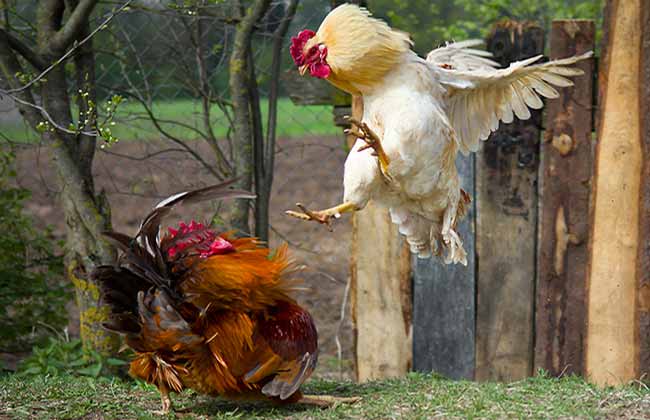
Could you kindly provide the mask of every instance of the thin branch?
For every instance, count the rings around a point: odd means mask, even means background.
[[[321,148],[325,149],[330,152],[334,152],[341,149],[341,147],[329,146],[327,144],[313,143],[303,143],[301,144],[294,144],[286,146],[279,146],[275,151],[276,154],[284,153],[290,150],[295,149],[304,149],[308,147],[314,147]]]
[[[113,18],[119,14],[129,6],[133,0],[127,0],[121,7],[110,15],[87,36],[79,42],[74,44],[68,51],[28,83],[19,88],[11,89],[7,91],[0,90],[0,93],[7,94],[11,94],[21,92],[29,88],[46,76],[49,72],[69,57],[81,46],[90,40],[94,35],[105,27]]]
[[[151,94],[151,90],[146,72],[140,56],[140,53],[135,46],[130,36],[127,31],[125,31],[123,27],[119,25],[119,29],[128,45],[134,56],[140,72],[144,86],[145,93],[147,96],[147,101],[150,102],[152,101]],[[133,86],[128,76],[128,72],[123,68],[123,73],[127,79],[128,83]],[[139,92],[138,90],[138,95],[143,96]]]
[[[200,19],[195,22],[196,39],[190,37],[194,45],[199,79],[199,85],[198,90],[201,98],[203,123],[207,136],[205,139],[213,150],[217,158],[217,162],[220,167],[221,172],[227,176],[232,173],[232,168],[220,147],[214,134],[214,130],[211,123],[210,109],[211,101],[211,89],[209,84],[207,68],[203,46],[204,30],[204,24]]]
[[[74,135],[79,135],[79,134],[92,137],[98,137],[99,135],[97,131],[79,131],[71,130],[61,125],[54,120],[44,107],[31,102],[27,100],[24,100],[15,95],[6,95],[16,102],[20,104],[34,109],[38,111],[45,120],[51,125],[58,130],[64,133]],[[40,122],[39,120],[37,124]]]
[[[155,119],[161,124],[168,124],[173,125],[184,128],[193,132],[197,134],[201,138],[205,137],[205,134],[200,130],[188,124],[178,121],[159,118]],[[150,119],[148,112],[146,116],[135,115],[127,119],[122,120],[124,121],[149,121]],[[145,103],[142,100],[141,103]],[[120,91],[119,89],[115,91]]]
[[[145,161],[156,156],[163,154],[176,152],[187,153],[187,150],[183,148],[169,148],[147,154],[143,156],[134,156],[113,152],[107,149],[101,149],[100,152],[126,159],[136,161]]]
[[[271,224],[269,224],[269,229],[283,241],[287,243],[293,249],[298,249],[305,252],[310,253],[314,255],[320,255],[319,253],[311,249],[305,247],[298,243],[291,240],[285,235],[278,230]]]
[[[279,88],[279,84],[281,65],[281,55],[286,34],[290,24],[294,17],[298,6],[298,0],[290,0],[285,17],[273,34],[272,61],[271,74],[270,78],[269,105],[266,143],[264,152],[267,171],[265,175],[265,187],[270,191],[272,186],[277,126],[277,115]]]
[[[146,102],[142,100],[135,95],[127,91],[123,91],[122,93],[135,99],[142,104],[151,121],[160,133],[169,140],[177,144],[187,151],[187,152],[199,162],[213,175],[219,180],[225,179],[224,175],[219,173],[210,165],[196,152],[192,149],[182,140],[165,130],[161,125]]]
[[[346,315],[346,311],[347,303],[351,286],[352,276],[348,276],[348,280],[345,287],[344,291],[344,295],[341,303],[340,312],[340,316],[339,321],[337,325],[335,336],[335,341],[337,349],[337,353],[339,373],[339,379],[343,379],[342,362],[342,346],[340,340],[340,335],[345,321]]]

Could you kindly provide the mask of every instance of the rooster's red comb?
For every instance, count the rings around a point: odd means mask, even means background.
[[[315,32],[307,29],[300,32],[296,37],[292,37],[291,40],[290,53],[297,67],[301,66],[305,64],[305,59],[303,51],[304,47],[308,40],[315,36]]]

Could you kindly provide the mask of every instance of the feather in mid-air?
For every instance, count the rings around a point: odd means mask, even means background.
[[[527,119],[531,116],[529,108],[538,109],[543,106],[542,98],[558,98],[555,87],[567,87],[573,84],[567,77],[583,75],[581,70],[570,66],[591,56],[591,52],[578,56],[537,64],[543,56],[538,56],[510,64],[509,68],[499,68],[488,52],[474,48],[483,42],[474,40],[449,44],[433,50],[424,60],[413,52],[408,34],[392,29],[384,22],[371,17],[368,11],[355,5],[344,4],[331,11],[316,33],[305,29],[292,39],[291,54],[301,73],[324,79],[346,92],[363,97],[364,108],[361,122],[351,118],[351,133],[358,137],[345,163],[343,204],[321,211],[311,211],[300,205],[301,212],[287,211],[292,216],[328,224],[343,212],[362,210],[371,199],[389,208],[392,220],[406,237],[412,252],[424,258],[447,251],[445,263],[466,263],[466,255],[461,239],[455,229],[458,222],[466,212],[471,197],[461,189],[455,161],[459,151],[465,154],[478,151],[480,142],[498,129],[500,121],[510,123],[514,118]]]
[[[230,235],[218,233],[202,223],[182,223],[161,236],[160,227],[162,219],[177,205],[224,198],[255,198],[251,193],[228,189],[231,182],[171,196],[158,204],[144,219],[135,237],[108,231],[105,236],[120,250],[120,256],[115,265],[100,266],[91,275],[100,286],[101,298],[111,311],[105,327],[125,335],[126,344],[136,352],[130,366],[130,374],[156,386],[161,393],[163,413],[171,409],[170,393],[189,388],[205,394],[236,398],[268,399],[280,403],[300,402],[325,405],[348,400],[325,396],[307,397],[302,395],[299,388],[315,369],[318,355],[317,332],[311,316],[290,296],[297,283],[289,277],[293,268],[284,246],[272,253],[252,238],[235,238]]]

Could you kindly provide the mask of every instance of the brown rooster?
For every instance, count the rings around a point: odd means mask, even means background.
[[[126,344],[137,353],[130,365],[130,374],[156,386],[161,392],[163,413],[171,409],[169,393],[191,388],[201,393],[232,398],[265,398],[280,402],[303,402],[326,405],[334,401],[331,397],[304,397],[298,389],[314,370],[318,358],[317,331],[311,316],[289,296],[295,285],[288,276],[294,268],[287,256],[287,247],[283,246],[273,253],[251,238],[234,238],[227,234],[219,234],[199,222],[183,223],[161,236],[159,227],[162,219],[177,204],[227,198],[255,198],[251,193],[228,189],[230,182],[220,185],[175,195],[161,202],[143,221],[135,237],[113,232],[106,233],[106,237],[117,246],[121,254],[115,266],[102,266],[93,272],[94,279],[99,283],[103,301],[112,311],[105,328],[125,334]]]

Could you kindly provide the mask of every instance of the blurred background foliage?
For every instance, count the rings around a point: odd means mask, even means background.
[[[64,305],[70,298],[69,288],[63,278],[63,262],[49,229],[40,231],[35,228],[33,219],[24,212],[24,202],[30,198],[30,192],[25,189],[12,186],[11,182],[15,175],[13,168],[14,153],[0,149],[0,233],[0,302],[0,352],[20,351],[32,345],[41,343],[52,330],[61,330],[67,322],[67,312]]]
[[[448,41],[457,41],[473,38],[486,38],[493,24],[503,19],[526,20],[537,22],[548,31],[553,19],[594,19],[599,32],[602,25],[603,0],[461,0],[439,1],[415,0],[368,0],[368,8],[377,16],[385,19],[393,26],[410,33],[415,43],[415,50],[420,54],[425,55],[432,49]]]

